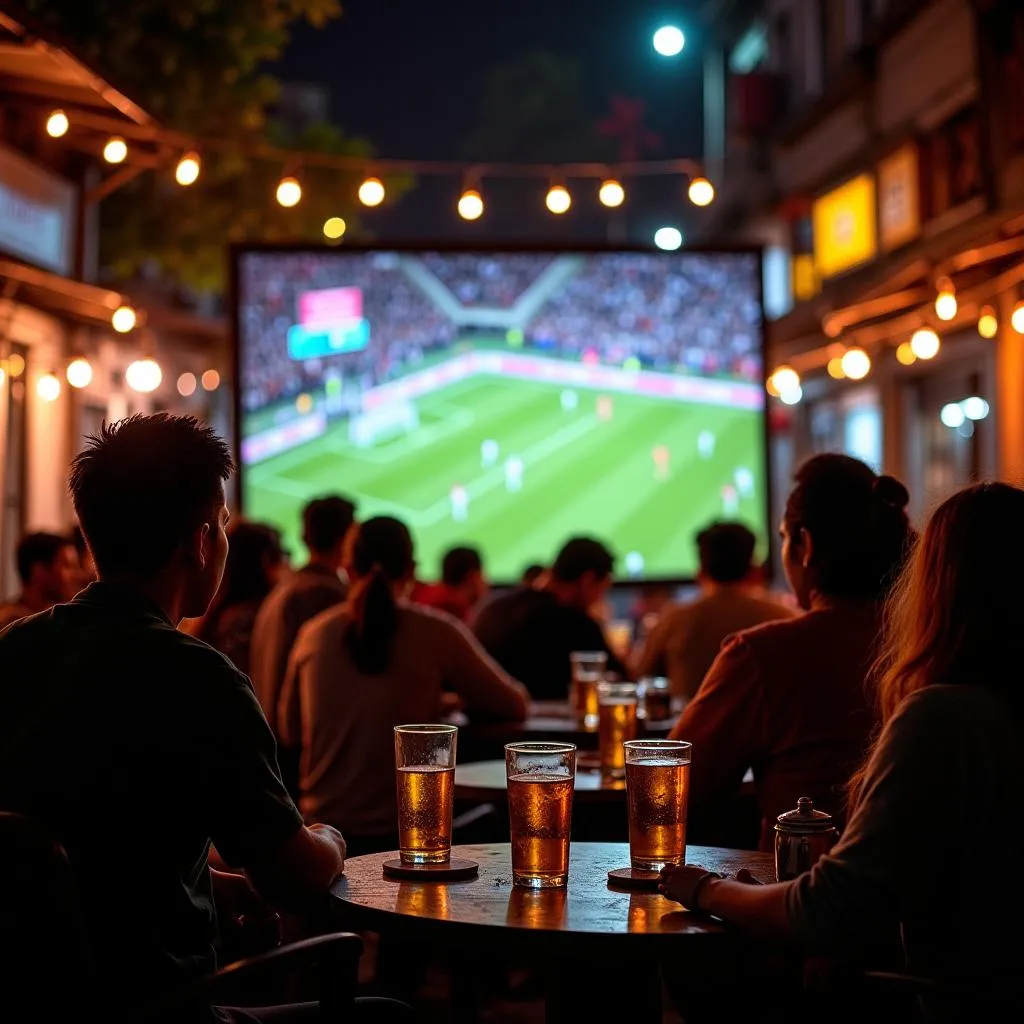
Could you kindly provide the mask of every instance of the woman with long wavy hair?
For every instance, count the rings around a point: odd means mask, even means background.
[[[1024,1019],[1024,934],[1018,925],[1024,914],[1024,891],[1014,874],[1024,852],[1024,786],[1020,785],[1024,744],[1024,490],[995,482],[971,487],[950,498],[936,511],[889,603],[885,644],[879,663],[877,700],[883,728],[865,765],[853,780],[854,808],[849,825],[835,849],[806,874],[791,882],[760,887],[724,879],[693,866],[665,869],[662,892],[692,909],[713,914],[758,937],[796,942],[810,952],[854,955],[899,923],[909,972],[947,985],[947,995],[923,1004],[928,1019]]]

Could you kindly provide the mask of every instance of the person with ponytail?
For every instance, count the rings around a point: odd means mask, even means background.
[[[761,823],[759,847],[771,850],[776,816],[796,807],[799,797],[812,797],[816,806],[833,814],[841,826],[845,818],[844,785],[868,747],[874,723],[865,686],[880,638],[882,602],[903,563],[913,535],[905,510],[909,496],[902,484],[845,455],[827,454],[811,458],[798,470],[782,523],[782,563],[803,615],[771,622],[739,633],[726,641],[694,698],[672,731],[672,737],[693,743],[695,755],[691,771],[690,820],[698,837],[737,844],[735,822],[723,819],[722,808],[732,809],[747,770],[753,768]]]
[[[665,894],[692,909],[710,913],[764,939],[797,943],[808,952],[856,957],[882,932],[899,924],[908,973],[937,983],[937,993],[922,1000],[927,1020],[1024,1020],[1024,932],[1016,925],[1024,915],[1024,890],[1012,874],[1024,848],[1024,790],[1019,779],[1024,745],[1024,685],[1020,679],[1024,614],[1024,490],[996,482],[967,488],[946,501],[933,515],[906,571],[889,600],[884,641],[877,667],[876,699],[882,731],[863,767],[853,778],[853,813],[839,844],[809,872],[791,882],[759,887],[717,877],[694,865],[665,870],[661,883]]]
[[[415,571],[413,543],[407,526],[392,517],[376,517],[353,526],[346,541],[345,568],[351,583],[347,602],[316,617],[304,627],[296,641],[279,706],[278,725],[284,745],[301,747],[300,810],[311,820],[326,820],[342,826],[352,851],[394,847],[396,827],[393,726],[405,722],[436,721],[446,687],[460,695],[470,716],[521,722],[528,710],[528,693],[487,655],[467,629],[453,617],[406,601]]]

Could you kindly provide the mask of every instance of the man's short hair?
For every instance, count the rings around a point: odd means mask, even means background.
[[[446,552],[442,560],[442,581],[446,586],[456,587],[462,585],[475,572],[483,572],[483,563],[480,553],[476,548],[465,546],[451,548]]]
[[[747,526],[737,522],[715,522],[699,533],[697,539],[701,570],[711,581],[724,584],[738,582],[747,577],[751,570],[756,544],[756,536]]]
[[[28,586],[34,567],[40,565],[48,567],[52,566],[60,552],[66,547],[72,546],[72,542],[66,537],[46,532],[36,532],[23,536],[16,549],[16,564],[18,575],[23,585]]]
[[[325,554],[331,551],[344,540],[354,521],[356,508],[354,503],[338,495],[330,495],[311,500],[303,509],[303,540],[310,552]]]
[[[137,415],[103,426],[99,434],[89,438],[83,451],[72,461],[70,488],[75,510],[100,574],[126,571],[145,577],[154,576],[171,561],[177,549],[194,529],[211,520],[220,501],[223,483],[235,468],[227,445],[213,430],[192,417],[163,414]]]
[[[611,575],[614,568],[614,557],[608,548],[598,540],[586,537],[576,537],[569,540],[559,552],[552,567],[552,574],[555,580],[569,583],[576,582],[588,573],[593,573],[596,578],[603,579]]]

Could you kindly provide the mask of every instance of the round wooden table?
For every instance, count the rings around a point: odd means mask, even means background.
[[[507,800],[506,766],[504,760],[478,762],[457,766],[455,772],[455,799],[469,802],[490,802]],[[582,768],[578,760],[574,791],[574,804],[607,802],[612,803],[625,803],[625,779],[612,780],[603,778],[599,770],[595,758],[593,767],[588,760]]]
[[[414,946],[457,948],[486,956],[482,963],[502,962],[502,955],[525,955],[548,966],[547,1021],[583,1019],[586,1005],[597,1019],[614,1019],[621,1011],[632,1020],[661,1021],[660,963],[668,960],[674,970],[700,977],[739,940],[735,933],[716,920],[692,913],[656,893],[622,892],[608,888],[607,871],[629,865],[628,844],[573,843],[566,889],[528,890],[513,888],[508,844],[471,845],[453,848],[453,856],[475,860],[481,865],[476,879],[454,883],[390,881],[382,875],[382,862],[395,857],[395,853],[369,855],[346,861],[345,874],[331,889],[345,926],[396,935]],[[697,847],[688,850],[687,860],[727,874],[745,868],[761,881],[774,881],[774,863],[768,854]]]

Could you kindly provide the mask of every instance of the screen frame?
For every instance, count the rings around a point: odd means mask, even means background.
[[[240,516],[245,514],[244,464],[241,457],[242,435],[241,353],[240,344],[240,264],[244,256],[263,253],[327,255],[340,253],[369,254],[385,252],[408,253],[522,254],[527,253],[592,255],[634,253],[672,258],[678,256],[680,251],[697,254],[753,255],[758,258],[757,295],[760,313],[760,341],[762,374],[767,377],[767,320],[765,315],[763,269],[764,247],[759,245],[707,244],[685,245],[682,250],[668,252],[649,245],[631,244],[560,244],[552,242],[535,243],[427,242],[406,240],[391,242],[316,243],[294,242],[234,243],[229,246],[228,304],[232,373],[232,444],[236,462],[236,501]],[[770,405],[766,391],[762,414],[762,448],[766,537],[763,577],[766,584],[774,583],[776,533],[772,526],[774,502],[770,430]],[[692,587],[698,580],[693,576],[656,576],[635,580],[616,576],[612,580],[616,590],[635,590],[670,587],[675,588]],[[495,580],[490,581],[495,590],[514,587],[517,581]]]

